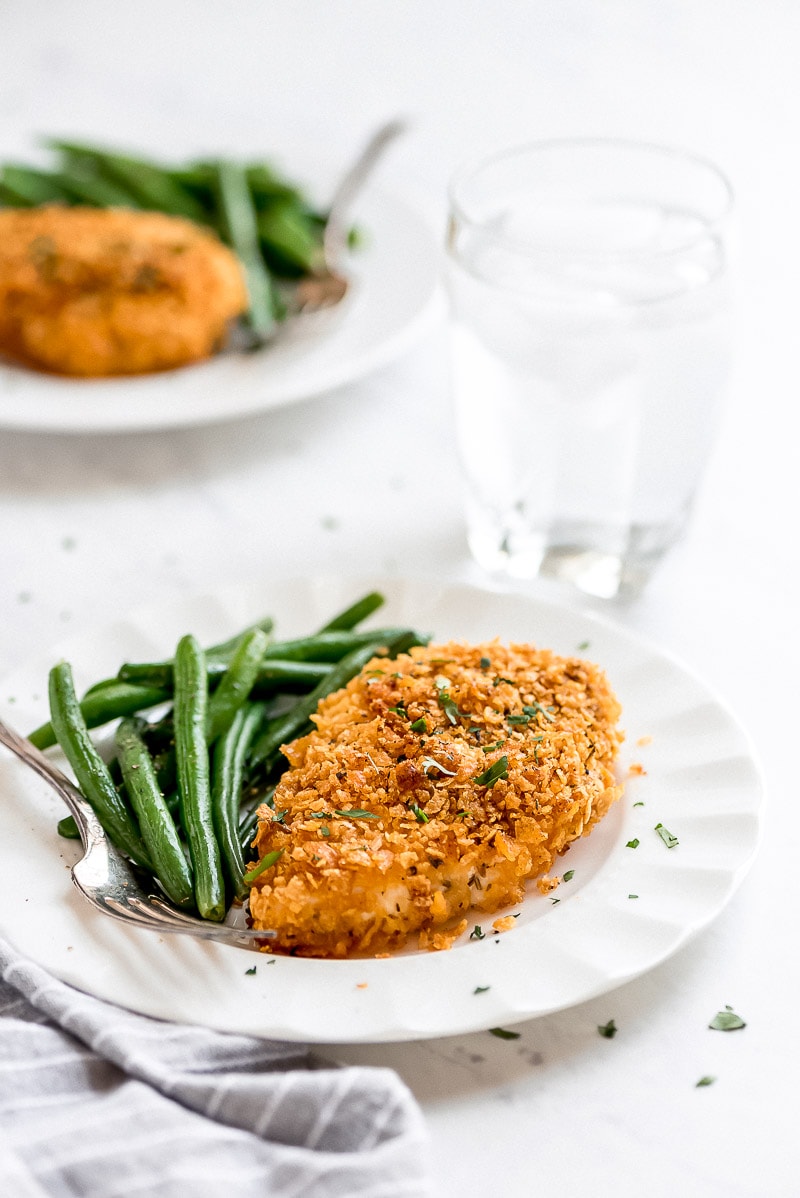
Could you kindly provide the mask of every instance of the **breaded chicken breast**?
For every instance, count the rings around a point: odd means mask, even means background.
[[[0,353],[38,368],[67,375],[90,376],[130,375],[170,369],[207,358],[223,343],[229,323],[246,309],[248,299],[239,260],[214,234],[186,220],[153,212],[48,205],[35,209],[0,209]]]
[[[621,709],[604,674],[593,664],[525,644],[477,644],[449,643],[416,648],[392,661],[376,658],[342,690],[323,700],[314,719],[317,729],[283,749],[291,765],[275,790],[271,806],[261,805],[255,847],[265,867],[252,886],[250,912],[254,927],[278,931],[269,949],[309,956],[343,957],[351,953],[381,953],[401,946],[416,932],[422,947],[447,948],[466,925],[466,911],[494,912],[523,898],[528,880],[538,878],[544,892],[557,883],[546,876],[558,855],[602,818],[621,792],[612,769],[623,736],[617,726]]]

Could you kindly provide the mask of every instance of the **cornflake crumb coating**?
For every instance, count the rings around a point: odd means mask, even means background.
[[[547,875],[559,853],[601,819],[622,792],[612,771],[623,736],[617,725],[622,710],[603,672],[591,662],[527,645],[492,642],[475,645],[457,642],[415,648],[394,660],[375,658],[344,688],[323,700],[313,720],[317,729],[283,748],[291,765],[275,789],[272,808],[262,804],[254,847],[259,857],[283,849],[280,859],[255,880],[249,907],[255,928],[277,930],[269,950],[318,957],[379,954],[402,947],[416,932],[420,948],[448,948],[464,929],[468,910],[488,913],[520,901],[531,878],[545,894],[558,882]]]

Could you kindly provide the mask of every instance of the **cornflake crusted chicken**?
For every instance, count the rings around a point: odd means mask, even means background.
[[[278,931],[269,949],[307,956],[342,957],[355,952],[378,954],[400,947],[416,932],[421,947],[447,948],[465,928],[468,909],[489,913],[522,899],[528,879],[538,878],[543,893],[557,884],[546,876],[559,853],[601,819],[621,793],[611,770],[623,736],[617,727],[621,709],[602,671],[591,663],[522,644],[493,643],[449,643],[416,648],[394,660],[375,659],[343,689],[324,699],[314,717],[315,731],[283,748],[291,766],[275,789],[272,808],[262,804],[255,844],[260,859],[281,850],[278,860],[255,880],[249,901],[254,927]]]
[[[73,376],[105,376],[137,374],[174,368],[207,358],[223,343],[229,323],[247,307],[247,294],[242,269],[235,255],[212,232],[184,219],[155,212],[58,206],[54,204],[32,209],[0,210],[0,353],[41,369]]]

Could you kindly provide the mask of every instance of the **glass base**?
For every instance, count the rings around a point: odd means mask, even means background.
[[[589,524],[564,524],[542,531],[501,531],[482,520],[471,525],[468,539],[471,551],[478,564],[491,574],[522,580],[543,577],[571,586],[588,595],[604,599],[633,598],[641,592],[664,554],[676,540],[683,523],[657,526],[633,525],[627,528]]]

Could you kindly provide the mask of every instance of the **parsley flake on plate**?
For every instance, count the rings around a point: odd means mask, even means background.
[[[615,1036],[618,1030],[613,1018],[604,1025],[598,1025],[597,1030],[602,1037],[611,1039]]]
[[[729,1005],[726,1005],[724,1010],[718,1012],[711,1021],[708,1026],[711,1030],[719,1030],[726,1031],[737,1030],[745,1027],[746,1023],[735,1013]]]

